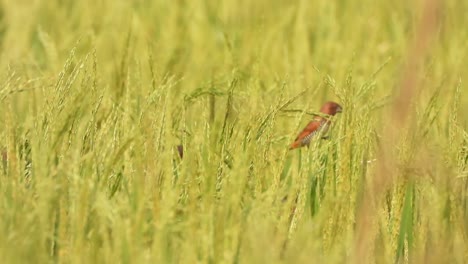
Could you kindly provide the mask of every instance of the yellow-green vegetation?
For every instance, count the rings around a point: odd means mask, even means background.
[[[0,1],[0,257],[2,263],[410,263],[464,263],[468,256],[468,0],[433,1],[332,1],[328,0],[302,1],[264,0],[244,1],[83,0],[79,1],[45,0]],[[289,151],[287,147],[319,108],[326,100],[338,101],[345,110],[334,118],[328,140],[315,140],[310,147]],[[177,145],[184,146],[183,159],[178,154]]]

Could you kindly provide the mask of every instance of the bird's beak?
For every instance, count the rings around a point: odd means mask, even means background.
[[[342,108],[340,107],[339,106],[336,110],[337,113],[342,113]]]

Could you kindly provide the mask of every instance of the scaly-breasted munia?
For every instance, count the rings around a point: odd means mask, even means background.
[[[291,144],[290,149],[293,149],[305,146],[309,146],[311,139],[317,134],[325,134],[328,130],[331,122],[329,118],[320,116],[316,116],[303,130],[297,137],[293,143]],[[333,116],[338,113],[342,113],[342,107],[338,103],[330,101],[326,103],[321,107],[320,112],[326,115]]]

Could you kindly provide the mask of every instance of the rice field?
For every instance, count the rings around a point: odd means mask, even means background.
[[[468,255],[468,0],[375,1],[200,0],[196,1],[102,0],[5,0],[0,2],[0,257],[2,263],[467,263]],[[289,150],[290,144],[326,101],[338,101],[344,111],[334,116],[326,139],[315,138],[309,147]]]

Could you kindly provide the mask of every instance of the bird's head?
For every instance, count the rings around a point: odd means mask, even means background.
[[[333,116],[338,113],[340,113],[342,112],[342,108],[339,104],[335,102],[330,101],[326,103],[321,107],[320,112],[324,113],[325,114]]]

